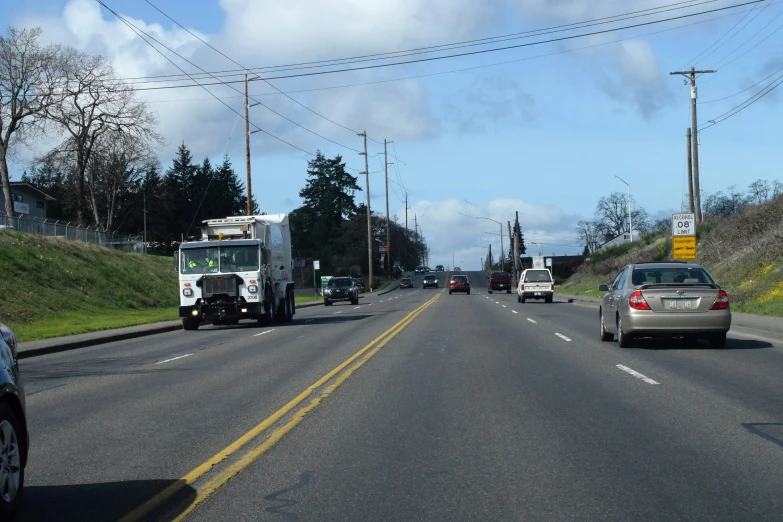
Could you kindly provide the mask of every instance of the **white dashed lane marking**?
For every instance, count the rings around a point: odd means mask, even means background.
[[[570,343],[571,339],[562,334],[558,333],[555,333],[555,335],[564,340]]]
[[[530,318],[527,318],[527,322],[528,321],[534,324],[538,324],[536,323],[538,322]]]
[[[621,370],[628,373],[641,380],[649,384],[654,385],[660,385],[660,383],[626,366],[617,363],[616,367]]]

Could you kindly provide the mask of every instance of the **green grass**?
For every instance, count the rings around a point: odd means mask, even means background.
[[[87,315],[79,313],[65,313],[50,319],[41,319],[31,322],[18,324],[13,327],[18,339],[26,341],[51,338],[91,332],[178,319],[178,307],[157,309],[118,311],[114,310],[103,313],[98,312]]]
[[[555,287],[555,293],[569,294],[570,295],[602,298],[606,293],[598,291],[599,284],[607,284],[612,281],[603,281],[600,277],[592,276],[587,276],[583,274],[579,274],[579,280],[575,276],[561,285]]]
[[[10,325],[21,341],[145,323],[175,318],[178,304],[177,275],[172,266],[171,257],[146,256],[118,251],[85,243],[1,230],[0,235],[0,303],[0,321]]]
[[[311,302],[315,301],[319,301],[323,299],[321,296],[306,296],[296,295],[295,298],[295,303],[297,304]]]

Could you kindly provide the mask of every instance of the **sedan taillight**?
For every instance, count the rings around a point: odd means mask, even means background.
[[[645,299],[641,291],[637,290],[630,295],[629,301],[629,305],[632,309],[639,310],[651,310],[650,306]]]
[[[720,290],[710,310],[723,310],[729,308],[729,297],[726,291]]]
[[[520,289],[524,291],[525,287],[525,286],[523,283],[521,286],[520,284]]]

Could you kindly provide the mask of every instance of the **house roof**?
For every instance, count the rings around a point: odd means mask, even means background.
[[[29,190],[37,193],[44,197],[46,201],[56,201],[56,199],[41,190],[33,185],[29,183],[19,181],[21,182],[10,182],[11,188],[25,188]]]

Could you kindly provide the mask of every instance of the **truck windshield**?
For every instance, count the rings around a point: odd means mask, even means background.
[[[214,273],[218,271],[218,265],[219,249],[216,247],[205,247],[207,248],[187,249],[183,249],[180,256],[181,262],[181,272],[184,274],[195,274]]]
[[[255,271],[259,269],[259,252],[257,246],[222,246],[220,249],[220,272],[236,272]]]

